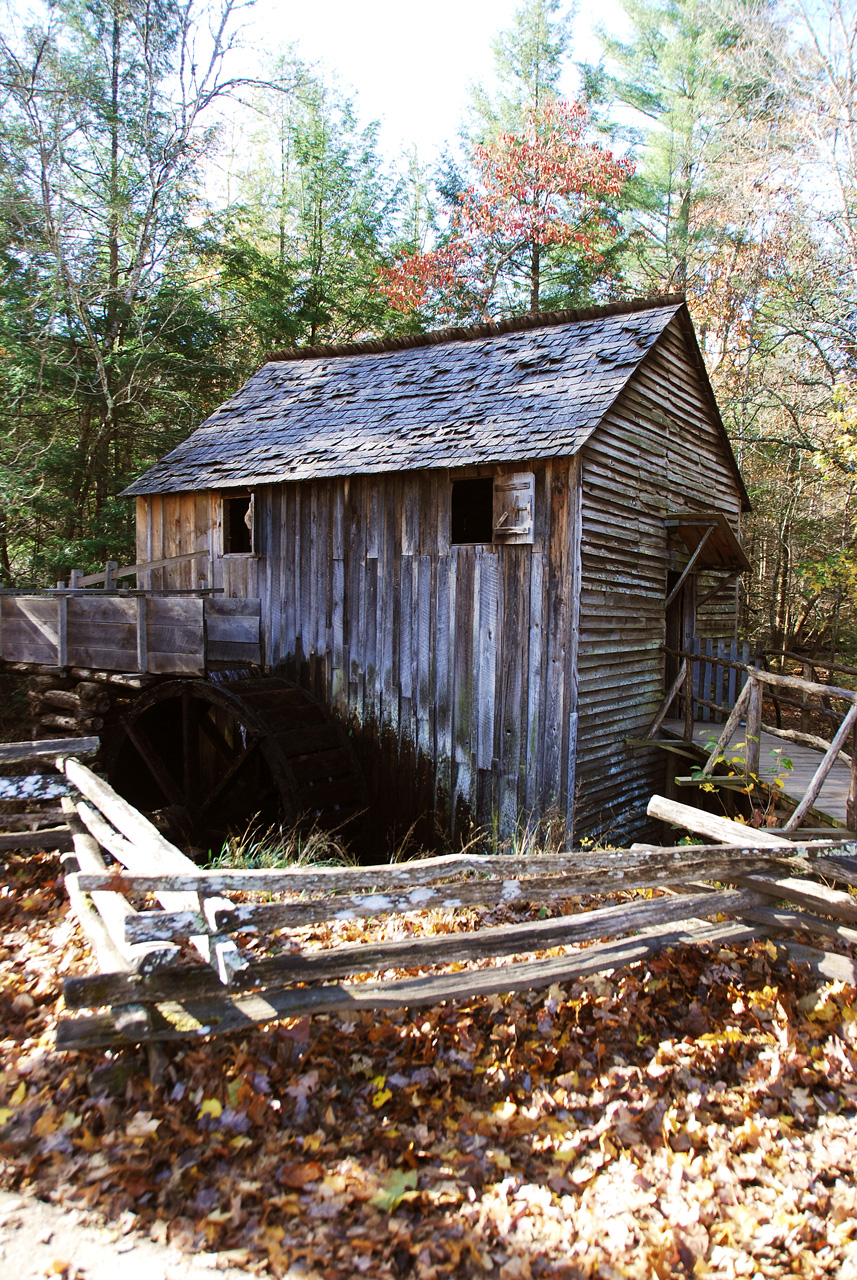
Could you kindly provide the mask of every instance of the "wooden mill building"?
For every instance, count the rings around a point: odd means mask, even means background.
[[[142,562],[198,553],[200,558],[152,574],[153,586],[224,588],[226,597],[260,601],[263,667],[307,686],[347,725],[380,813],[404,827],[421,813],[447,832],[477,824],[502,836],[557,813],[578,835],[595,830],[623,840],[644,828],[646,800],[663,782],[664,757],[655,749],[631,749],[662,701],[668,665],[663,642],[734,633],[736,574],[747,566],[738,541],[747,495],[720,418],[684,300],[673,296],[529,317],[417,337],[288,351],[272,358],[192,435],[127,490],[137,496],[137,559]],[[681,573],[708,526],[714,531],[676,594]]]

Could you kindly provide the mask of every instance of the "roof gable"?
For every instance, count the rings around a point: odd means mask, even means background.
[[[529,317],[467,331],[334,349],[292,353],[268,363],[182,443],[124,492],[134,494],[217,489],[366,473],[448,467],[572,455],[579,450],[676,315],[685,309],[681,298],[672,298],[548,316]]]

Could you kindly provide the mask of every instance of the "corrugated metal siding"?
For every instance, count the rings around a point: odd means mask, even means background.
[[[667,569],[687,558],[669,538],[662,519],[669,510],[722,510],[738,530],[740,495],[698,376],[687,360],[685,342],[673,324],[582,452],[582,551],[580,648],[578,662],[579,727],[575,829],[599,831],[622,843],[646,833],[645,807],[652,793],[664,785],[664,757],[658,749],[627,751],[623,739],[641,736],[664,696],[664,609]],[[735,620],[729,593],[705,608],[701,634],[729,636]]]

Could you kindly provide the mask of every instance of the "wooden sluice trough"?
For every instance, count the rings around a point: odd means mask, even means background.
[[[716,837],[740,843],[565,852],[532,856],[460,854],[395,864],[274,870],[206,870],[198,867],[76,756],[53,755],[57,776],[69,791],[62,799],[63,823],[41,832],[11,832],[8,847],[61,849],[70,903],[93,949],[98,972],[64,979],[63,991],[68,1012],[59,1021],[56,1047],[61,1050],[141,1044],[225,1034],[304,1014],[410,1007],[543,987],[635,964],[669,945],[742,943],[773,935],[782,958],[809,965],[826,978],[855,982],[857,967],[844,955],[794,944],[795,932],[844,943],[857,942],[857,902],[846,889],[857,884],[857,844],[794,843],[771,832],[750,832],[722,819]],[[464,906],[556,907],[582,895],[607,895],[619,890],[667,891],[660,896],[634,897],[588,910],[461,932],[310,950],[288,950],[288,931],[310,924]],[[6,760],[24,761],[68,749],[67,742],[15,744],[2,748]],[[693,809],[677,815],[674,806],[667,817],[692,822]],[[422,971],[416,976],[378,977],[395,970]],[[94,739],[80,745],[85,753],[98,747]],[[32,814],[25,816],[32,825],[48,816]]]

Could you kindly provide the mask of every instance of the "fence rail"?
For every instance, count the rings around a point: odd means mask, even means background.
[[[4,748],[7,761],[43,760],[53,746],[56,775],[65,784],[61,823],[38,833],[45,847],[60,849],[70,903],[95,953],[99,972],[63,979],[66,1010],[58,1025],[56,1046],[63,1050],[140,1043],[155,1047],[162,1041],[220,1035],[307,1013],[417,1006],[504,992],[534,989],[639,962],[667,945],[739,942],[800,931],[841,943],[857,941],[857,900],[820,879],[857,887],[857,844],[792,842],[781,834],[757,832],[688,808],[655,797],[651,810],[714,838],[719,844],[615,850],[574,850],[532,857],[462,854],[392,865],[252,871],[206,870],[197,866],[78,757],[67,755],[68,742],[12,744]],[[325,949],[283,948],[283,930],[319,923],[473,904],[559,908],[561,913],[452,934],[404,937]],[[820,974],[854,982],[857,968],[846,956],[810,949],[779,941],[786,957],[812,964]],[[569,915],[561,910],[582,895],[692,885],[692,891],[630,898]],[[419,977],[372,977],[395,969],[422,970]],[[54,809],[26,816],[29,823],[57,821]],[[17,847],[26,855],[29,832],[17,832]],[[254,939],[252,952],[245,949],[249,929]],[[0,819],[21,825],[21,814]],[[180,943],[190,940],[196,961]]]

